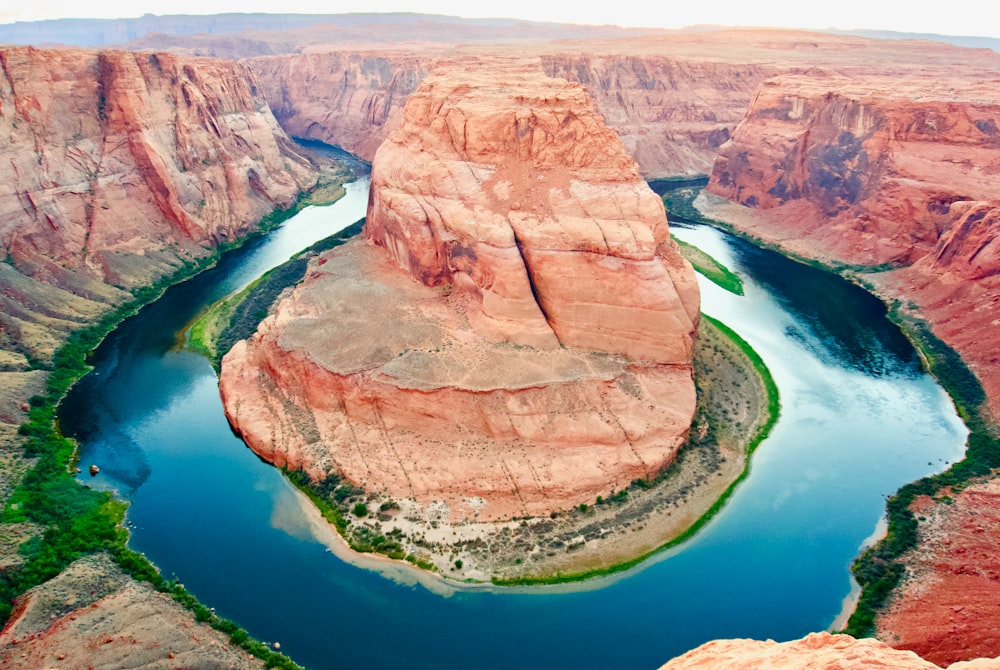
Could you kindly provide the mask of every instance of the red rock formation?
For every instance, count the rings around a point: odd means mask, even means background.
[[[128,577],[103,553],[78,559],[55,577],[20,596],[14,603],[14,611],[0,632],[0,654],[5,670],[29,670],[54,667],[73,668],[122,668],[149,669],[181,667],[190,668],[222,668],[247,670],[265,667],[265,663],[231,643],[229,636],[194,620],[194,615],[166,594]]]
[[[890,74],[926,72],[945,78],[954,73],[990,72],[988,63],[975,51],[926,42],[877,40],[794,31],[723,30],[615,39],[543,41],[458,46],[397,44],[390,47],[311,47],[299,54],[254,58],[246,61],[259,77],[280,123],[291,135],[323,139],[371,160],[379,144],[399,125],[406,97],[438,62],[450,59],[501,54],[536,57],[546,74],[583,84],[606,122],[618,135],[646,178],[710,172],[718,147],[727,140],[745,113],[759,85],[769,77],[784,73],[818,72],[822,69],[867,76],[874,71]],[[414,25],[407,41],[419,40],[420,27]]]
[[[919,546],[903,557],[908,573],[892,599],[888,610],[879,617],[877,624],[879,637],[895,647],[913,650],[925,658],[943,666],[968,658],[1000,655],[1000,639],[997,635],[1000,615],[997,611],[1000,600],[1000,558],[996,551],[1000,536],[1000,480],[971,486],[957,493],[944,490],[936,501],[925,496],[916,500],[912,507],[919,520]]]
[[[533,66],[483,64],[471,75],[464,66],[426,79],[407,104],[404,124],[376,154],[366,235],[374,248],[359,240],[326,254],[249,342],[239,343],[223,360],[220,385],[231,424],[263,458],[323,476],[334,471],[371,491],[450,505],[452,517],[492,520],[512,515],[538,515],[589,500],[669,464],[686,434],[695,406],[690,351],[698,317],[698,294],[693,272],[670,240],[660,200],[645,186],[614,134],[602,125],[580,86],[546,77]]]
[[[993,84],[979,80],[976,72],[941,83],[932,78],[868,78],[862,81],[814,77],[778,77],[763,85],[745,119],[717,160],[708,190],[753,209],[754,216],[737,216],[741,229],[800,254],[842,264],[903,268],[867,277],[886,298],[914,303],[938,336],[957,349],[983,382],[994,419],[1000,418],[1000,330],[993,310],[1000,299],[995,219],[1000,201],[1000,135],[996,123],[1000,115],[1000,95]],[[1000,55],[982,55],[982,60],[1000,66]]]
[[[813,633],[800,640],[780,643],[771,640],[763,641],[744,639],[711,641],[665,664],[660,670],[684,670],[725,668],[729,670],[756,670],[763,667],[772,670],[867,670],[871,668],[892,668],[898,670],[937,670],[939,666],[925,660],[912,652],[896,650],[881,642],[871,639],[858,639],[845,635],[832,635],[828,633]],[[950,665],[951,670],[984,670],[1000,668],[1000,659],[984,658]]]
[[[956,72],[946,80],[927,77],[868,78],[863,80],[781,77],[767,82],[716,164],[709,189],[748,207],[705,200],[702,210],[751,234],[808,257],[864,267],[887,263],[899,269],[864,274],[880,295],[927,320],[935,334],[957,350],[979,378],[986,393],[985,413],[1000,421],[1000,262],[997,221],[1000,214],[1000,89],[976,72]],[[878,621],[880,638],[940,663],[1000,653],[995,633],[1000,624],[998,570],[993,548],[998,537],[996,481],[961,492],[953,505],[936,505],[924,499],[918,512],[930,520],[921,524],[919,545],[904,559],[911,573],[894,595],[893,608]],[[1000,56],[982,53],[981,60],[1000,67]]]
[[[8,279],[26,299],[5,293],[4,330],[9,336],[8,346],[22,346],[37,354],[46,348],[44,334],[33,332],[34,323],[66,332],[124,297],[119,289],[145,285],[221,243],[248,233],[265,213],[290,204],[300,190],[315,179],[312,168],[276,124],[250,70],[233,62],[178,57],[168,54],[8,48],[0,51],[0,150],[6,158],[0,166],[0,180],[8,186],[0,195],[0,243],[7,258],[24,277]]]

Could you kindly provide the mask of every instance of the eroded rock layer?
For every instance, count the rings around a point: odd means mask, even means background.
[[[122,290],[145,285],[216,246],[248,233],[267,212],[290,204],[302,188],[315,182],[314,171],[275,122],[251,72],[236,63],[149,53],[8,48],[0,50],[0,151],[6,157],[0,168],[0,244],[7,261],[0,269],[3,276],[2,345],[43,357],[69,332],[127,296]]]
[[[365,237],[322,255],[300,286],[281,302],[251,340],[238,344],[222,361],[221,389],[231,424],[263,458],[323,477],[334,472],[369,490],[449,506],[452,518],[497,519],[514,515],[538,515],[593,499],[669,464],[686,435],[695,405],[690,356],[700,306],[694,274],[671,240],[660,200],[646,187],[617,137],[602,124],[580,86],[544,76],[534,64],[485,62],[449,69],[426,79],[408,101],[403,124],[376,154]]]
[[[781,643],[772,640],[762,641],[748,639],[714,640],[668,662],[660,670],[684,670],[724,668],[732,670],[767,668],[774,670],[823,670],[834,668],[841,670],[867,670],[871,668],[893,668],[897,670],[937,670],[939,666],[922,658],[913,652],[897,650],[882,642],[872,639],[858,639],[845,635],[832,635],[828,633],[812,633],[799,640]],[[956,663],[950,666],[953,670],[989,670],[1000,668],[1000,659],[981,658],[973,661]]]
[[[885,297],[913,306],[941,338],[958,350],[984,384],[994,420],[1000,416],[1000,330],[995,311],[1000,299],[1000,266],[995,222],[1000,201],[1000,95],[994,81],[958,75],[944,82],[930,77],[867,78],[863,81],[826,77],[778,77],[763,85],[747,115],[718,157],[708,190],[754,210],[752,216],[722,213],[747,232],[803,255],[863,269],[890,270],[867,277]]]

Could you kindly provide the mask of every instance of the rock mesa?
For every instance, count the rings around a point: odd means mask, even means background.
[[[694,409],[691,357],[700,306],[695,276],[671,239],[662,206],[578,84],[544,76],[534,64],[466,63],[427,77],[408,100],[402,124],[375,155],[365,236],[315,259],[305,281],[283,299],[250,340],[238,343],[222,362],[221,389],[230,423],[264,459],[324,477],[333,472],[370,491],[445,505],[453,519],[494,520],[515,515],[538,515],[594,499],[669,464],[686,435]]]

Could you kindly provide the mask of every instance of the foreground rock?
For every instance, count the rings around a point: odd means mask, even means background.
[[[767,668],[774,670],[817,670],[835,668],[842,670],[866,670],[872,668],[892,668],[898,670],[937,670],[939,666],[925,660],[913,652],[896,650],[874,639],[858,639],[845,635],[833,635],[826,633],[813,633],[800,640],[782,643],[744,639],[711,641],[665,664],[660,670],[691,670],[705,668],[725,668],[732,670]],[[948,666],[954,670],[983,670],[1000,668],[1000,659],[981,658],[974,661],[958,663]]]
[[[877,620],[878,636],[893,646],[913,650],[925,658],[943,666],[968,658],[1000,655],[1000,640],[996,634],[1000,618],[996,611],[1000,602],[1000,558],[995,549],[1000,539],[1000,481],[994,480],[970,486],[960,492],[944,491],[934,499],[924,496],[917,499],[911,507],[919,519],[919,546],[902,557],[907,571],[901,586],[893,596],[887,610]]]
[[[229,642],[228,636],[194,620],[192,614],[166,595],[128,577],[104,554],[78,559],[56,577],[18,597],[12,616],[0,633],[0,654],[7,669],[66,668],[263,668],[265,664]]]
[[[220,384],[230,423],[264,459],[322,478],[334,473],[367,490],[443,508],[442,519],[486,521],[545,514],[606,495],[669,464],[686,435],[694,409],[691,355],[698,314],[698,292],[693,272],[670,239],[660,200],[644,184],[613,133],[602,125],[580,86],[543,76],[535,67],[487,62],[473,75],[449,71],[426,79],[407,105],[405,122],[375,157],[366,236],[321,256],[302,284],[283,300],[250,341],[240,343],[224,358]]]

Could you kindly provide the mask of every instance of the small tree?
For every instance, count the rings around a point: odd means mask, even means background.
[[[354,515],[358,517],[366,517],[368,514],[368,510],[367,505],[363,502],[359,502],[354,505],[353,510]]]

